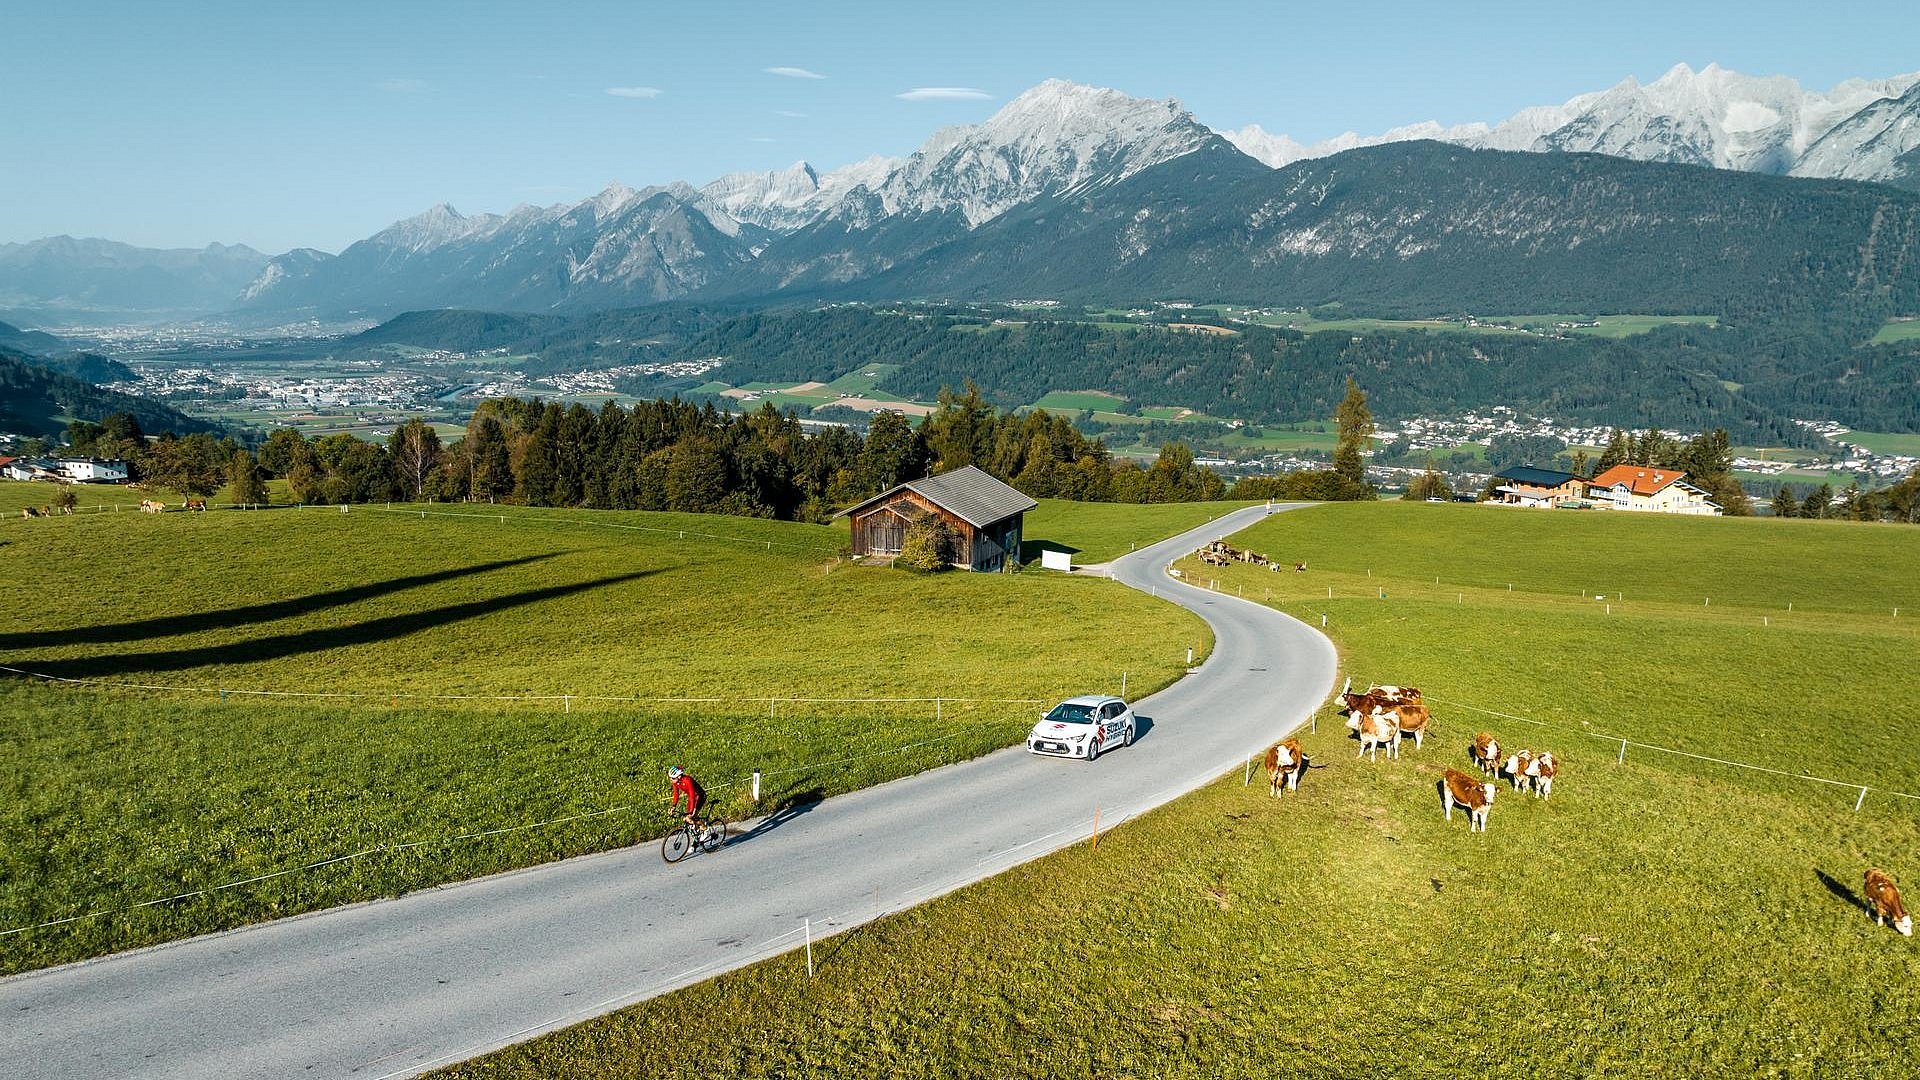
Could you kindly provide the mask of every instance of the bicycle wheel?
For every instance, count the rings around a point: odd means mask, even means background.
[[[668,863],[675,863],[685,856],[691,848],[691,837],[688,829],[683,826],[677,826],[662,839],[662,858]]]
[[[713,820],[706,823],[699,833],[698,841],[701,851],[709,853],[718,849],[725,844],[728,834],[728,826],[726,822],[721,820]]]

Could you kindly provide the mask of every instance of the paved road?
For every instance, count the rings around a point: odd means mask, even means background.
[[[1103,828],[1192,790],[1297,726],[1330,695],[1336,670],[1335,650],[1317,632],[1270,609],[1175,582],[1163,573],[1168,561],[1269,512],[1256,506],[1116,561],[1112,576],[1195,611],[1213,625],[1217,646],[1200,671],[1136,706],[1153,724],[1136,745],[1087,763],[1035,758],[1018,747],[829,800],[714,854],[667,867],[650,844],[0,980],[0,1058],[10,1075],[39,1078],[378,1077],[410,1075],[567,1025],[797,947],[807,919],[815,935],[830,934],[929,899],[1085,838],[1098,805]]]

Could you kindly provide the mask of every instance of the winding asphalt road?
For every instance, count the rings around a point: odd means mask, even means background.
[[[1248,756],[1302,724],[1332,691],[1337,662],[1332,645],[1314,630],[1271,609],[1180,583],[1164,574],[1168,562],[1271,512],[1255,506],[1114,562],[1111,576],[1197,612],[1213,627],[1216,648],[1198,673],[1135,705],[1153,724],[1136,745],[1087,763],[1032,757],[1018,747],[832,799],[756,831],[720,853],[666,866],[648,844],[0,980],[0,1058],[10,1075],[35,1078],[405,1077],[571,1024],[801,946],[804,920],[822,937],[917,904],[1088,837],[1097,805],[1104,829],[1241,767]]]

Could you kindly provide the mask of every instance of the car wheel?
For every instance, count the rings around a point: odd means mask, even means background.
[[[1090,736],[1087,746],[1085,760],[1089,762],[1096,760],[1100,752],[1100,745],[1097,736]]]
[[[1133,743],[1135,736],[1135,726],[1130,722],[1125,728],[1122,745],[1129,748]]]

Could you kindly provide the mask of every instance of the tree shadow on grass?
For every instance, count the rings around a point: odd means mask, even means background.
[[[1070,555],[1079,554],[1082,549],[1051,540],[1034,540],[1030,539],[1021,541],[1020,560],[1025,563],[1038,560],[1043,552],[1049,551],[1066,553]]]
[[[656,571],[639,571],[590,581],[551,586],[336,627],[326,627],[221,645],[159,652],[32,662],[34,673],[61,678],[90,678],[131,673],[181,671],[207,666],[243,665],[345,647],[377,643],[458,622],[649,576]]]
[[[402,590],[550,559],[556,552],[432,572],[322,592],[296,598],[211,611],[165,616],[108,625],[85,626],[59,630],[0,634],[0,650],[22,649],[142,640],[202,632],[296,616],[384,596]]]
[[[1866,900],[1849,887],[1822,870],[1816,868],[1815,873],[1822,884],[1833,894],[1851,906],[1870,915],[1874,912]]]

